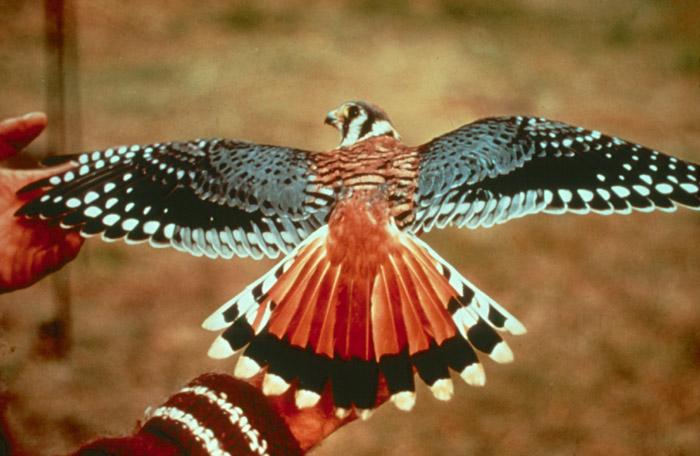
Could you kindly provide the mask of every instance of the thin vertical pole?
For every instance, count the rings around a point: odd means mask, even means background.
[[[72,100],[77,100],[77,72],[73,70],[77,64],[77,48],[75,40],[75,18],[72,14],[72,5],[70,0],[44,0],[46,56],[47,60],[46,73],[46,99],[49,122],[47,134],[49,154],[62,154],[68,150],[78,148],[77,135],[70,133],[79,131],[79,118],[77,104],[68,102],[70,93]],[[71,312],[70,273],[67,267],[51,276],[51,284],[54,294],[56,306],[53,318],[40,326],[40,351],[45,355],[51,357],[63,357],[69,352],[72,340],[71,333]]]

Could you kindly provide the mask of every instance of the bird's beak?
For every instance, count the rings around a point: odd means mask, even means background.
[[[329,111],[323,123],[337,128],[338,126],[338,117],[336,113],[336,111]]]

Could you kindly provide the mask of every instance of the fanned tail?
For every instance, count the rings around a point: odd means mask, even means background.
[[[482,386],[485,381],[484,370],[476,353],[481,352],[500,364],[513,360],[512,351],[498,333],[524,334],[525,328],[519,321],[467,280],[428,246],[412,234],[400,232],[392,225],[389,229],[392,242],[383,242],[378,250],[353,252],[354,246],[335,247],[327,226],[322,227],[268,272],[219,309],[204,322],[204,328],[214,331],[224,330],[211,347],[209,355],[215,358],[226,358],[245,348],[233,373],[240,378],[249,378],[266,368],[262,391],[271,395],[284,393],[292,383],[297,382],[296,403],[301,408],[315,406],[329,383],[338,415],[344,417],[353,407],[365,418],[376,405],[379,380],[383,376],[393,403],[400,409],[410,410],[415,402],[414,371],[427,384],[438,399],[449,400],[454,392],[449,370],[455,370],[469,385]]]

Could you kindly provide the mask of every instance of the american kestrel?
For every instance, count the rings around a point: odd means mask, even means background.
[[[148,242],[155,247],[171,246],[199,257],[283,257],[277,265],[220,308],[203,323],[204,328],[222,332],[210,348],[210,356],[223,359],[244,349],[234,370],[237,377],[250,378],[265,369],[263,391],[271,395],[283,394],[294,382],[296,403],[300,408],[314,406],[326,389],[332,394],[338,416],[346,416],[353,408],[365,418],[376,405],[379,381],[385,382],[392,400],[399,409],[410,410],[415,402],[414,371],[441,401],[454,394],[449,369],[455,370],[470,385],[483,385],[486,379],[477,351],[502,364],[514,358],[501,333],[524,334],[525,326],[468,280],[417,236],[436,227],[488,227],[533,213],[592,213],[606,214],[675,209],[678,205],[700,210],[699,166],[596,131],[535,117],[503,117],[478,120],[416,147],[405,146],[385,112],[373,104],[353,100],[330,112],[324,121],[340,131],[340,145],[331,151],[317,152],[224,139],[210,139],[118,147],[77,155],[49,158],[47,164],[74,162],[75,168],[32,184],[25,189],[46,188],[45,193],[19,210],[18,215],[47,219],[90,236],[100,233],[105,240],[123,239],[128,243]]]

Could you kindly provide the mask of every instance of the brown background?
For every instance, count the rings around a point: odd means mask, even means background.
[[[336,133],[321,124],[326,112],[346,99],[368,99],[385,107],[408,144],[417,144],[481,116],[506,114],[537,114],[605,131],[700,163],[700,1],[579,1],[395,0],[387,2],[225,2],[182,0],[165,2],[78,0],[82,143],[86,149],[205,136],[222,136],[322,150],[337,144]],[[534,216],[488,230],[431,232],[428,241],[463,273],[519,317],[529,329],[528,335],[510,339],[517,361],[504,367],[487,362],[487,387],[479,390],[459,383],[451,403],[439,403],[422,387],[416,409],[408,415],[383,406],[369,422],[350,425],[329,439],[314,454],[523,454],[573,455],[700,454],[700,214],[682,210],[674,214],[637,214],[626,217]],[[37,326],[52,314],[53,301],[48,281],[0,298],[0,385],[11,394],[11,421],[29,448],[40,453],[63,452],[96,435],[128,433],[145,411],[196,375],[208,370],[231,371],[234,363],[208,360],[205,353],[213,336],[198,327],[207,315],[270,266],[271,262],[201,260],[172,251],[92,241],[71,268],[75,321],[75,347],[66,361],[49,361],[36,354]],[[0,118],[44,107],[44,66],[40,1],[0,1]]]

